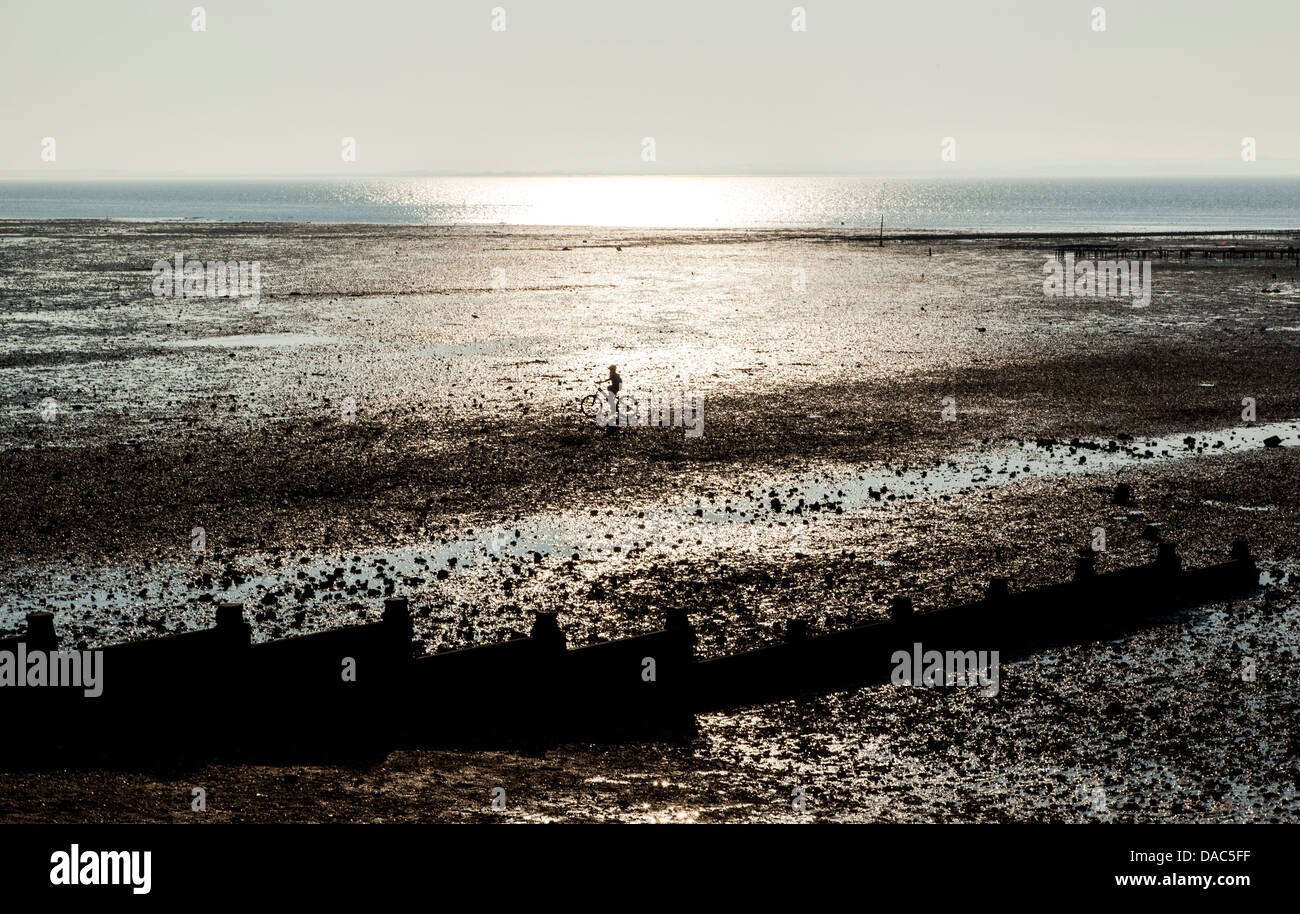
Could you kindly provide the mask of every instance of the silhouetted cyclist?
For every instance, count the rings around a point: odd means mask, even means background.
[[[608,400],[611,413],[612,422],[604,427],[606,434],[618,434],[620,430],[619,397],[622,385],[622,378],[618,373],[615,365],[609,365],[609,375]]]

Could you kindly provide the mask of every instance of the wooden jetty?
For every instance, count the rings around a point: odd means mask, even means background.
[[[555,614],[539,613],[530,635],[495,644],[417,656],[407,599],[388,598],[381,621],[254,645],[240,604],[219,603],[214,628],[103,648],[101,696],[67,688],[0,688],[0,712],[13,735],[0,752],[0,765],[42,759],[66,764],[98,757],[180,758],[188,755],[258,758],[360,758],[403,746],[524,747],[563,743],[687,738],[694,730],[695,713],[892,681],[898,651],[997,652],[1002,662],[1048,647],[1119,637],[1193,605],[1226,600],[1258,588],[1259,574],[1246,543],[1237,542],[1225,563],[1184,570],[1172,544],[1161,542],[1155,562],[1102,575],[1095,573],[1092,552],[1080,552],[1072,581],[1016,592],[1004,578],[991,581],[983,600],[918,614],[907,597],[895,597],[888,620],[813,636],[795,619],[784,642],[702,662],[694,658],[695,635],[684,610],[670,612],[664,631],[569,650]],[[55,651],[58,643],[51,614],[33,613],[26,634],[0,640],[0,651]]]
[[[1061,244],[1056,246],[1058,260],[1063,260],[1066,254],[1072,254],[1077,261],[1166,261],[1170,260],[1183,261],[1210,260],[1228,261],[1239,260],[1263,260],[1292,261],[1292,266],[1300,266],[1300,249],[1293,245],[1227,243],[1215,246],[1193,246],[1189,245],[1140,247],[1092,241],[1088,243]]]

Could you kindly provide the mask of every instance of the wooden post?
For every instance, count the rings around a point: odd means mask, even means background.
[[[986,601],[992,603],[1006,601],[1009,597],[1009,579],[1005,577],[994,577],[989,580],[986,596]]]
[[[1161,540],[1158,547],[1157,565],[1162,571],[1169,572],[1177,572],[1181,567],[1181,561],[1177,554],[1175,544]]]
[[[56,651],[58,644],[58,637],[55,631],[53,613],[46,611],[29,612],[26,617],[27,627],[25,641],[29,649],[40,651]]]
[[[904,621],[910,618],[913,614],[913,604],[911,598],[906,596],[896,596],[891,599],[890,610],[890,616],[893,621],[898,622]]]
[[[1076,558],[1075,581],[1089,580],[1094,579],[1096,575],[1095,566],[1095,553],[1090,549],[1080,549]]]

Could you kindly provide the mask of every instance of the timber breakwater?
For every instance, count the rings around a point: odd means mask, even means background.
[[[530,633],[504,642],[424,655],[418,653],[406,597],[388,597],[380,622],[255,644],[239,603],[218,604],[213,628],[85,651],[61,651],[52,613],[29,613],[26,633],[0,640],[0,708],[9,736],[0,750],[0,766],[37,764],[92,765],[125,760],[153,762],[206,757],[252,760],[363,759],[400,747],[535,748],[559,743],[689,739],[697,713],[898,681],[901,661],[923,655],[1008,660],[1054,646],[1117,638],[1191,606],[1233,599],[1258,588],[1259,573],[1246,542],[1236,542],[1223,563],[1185,569],[1172,543],[1161,543],[1154,562],[1105,574],[1095,573],[1092,552],[1080,551],[1071,581],[1017,591],[1006,578],[994,578],[978,602],[917,613],[907,597],[895,597],[887,620],[814,635],[797,619],[788,624],[784,642],[706,661],[694,658],[695,633],[685,611],[670,611],[662,631],[570,649],[555,613],[538,613]]]

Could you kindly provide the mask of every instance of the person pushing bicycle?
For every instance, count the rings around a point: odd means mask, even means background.
[[[622,378],[618,373],[615,365],[609,365],[609,372],[608,401],[610,407],[610,411],[613,421],[605,426],[606,434],[616,434],[620,432],[619,397],[622,386]]]

